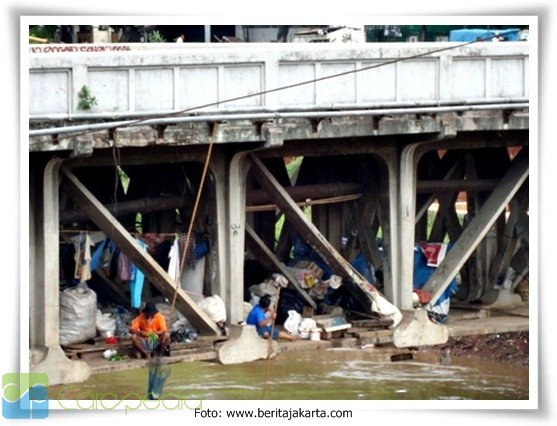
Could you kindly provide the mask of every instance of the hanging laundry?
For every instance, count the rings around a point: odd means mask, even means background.
[[[171,279],[176,282],[179,278],[180,272],[180,259],[179,240],[180,239],[176,238],[168,254],[168,258],[170,259],[167,271]]]
[[[120,280],[124,281],[128,281],[131,279],[132,265],[130,260],[121,250],[118,259],[118,276]]]
[[[91,268],[92,271],[96,270],[100,265],[102,256],[108,240],[106,238],[102,240],[101,241],[101,242],[96,245],[90,262]]]
[[[196,250],[196,240],[195,235],[192,234],[189,239],[184,261],[183,268],[190,267],[195,270],[195,265],[197,261]],[[186,242],[187,236],[183,235],[179,238],[180,258],[180,264],[182,263],[182,259],[184,251],[186,248]]]
[[[92,277],[91,272],[91,247],[95,245],[88,233],[84,235],[80,234],[80,236],[76,239],[74,239],[75,254],[74,258],[75,262],[75,266],[74,277],[82,281],[87,281]]]
[[[103,251],[100,261],[100,267],[104,272],[107,277],[111,276],[112,271],[111,267],[113,258],[117,248],[113,241],[108,241]]]
[[[144,282],[144,273],[132,263],[130,283],[131,304],[132,308],[139,308],[141,305],[141,298]],[[135,239],[139,246],[145,251],[147,251],[148,245],[139,239]]]

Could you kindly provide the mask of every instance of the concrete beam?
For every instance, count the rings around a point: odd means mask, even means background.
[[[202,335],[216,335],[221,332],[216,325],[204,311],[170,278],[165,270],[145,251],[140,248],[131,235],[127,231],[77,178],[70,170],[62,166],[61,170],[66,178],[64,189],[91,219],[109,238],[113,240],[116,244],[145,275],[148,280],[170,299],[176,298],[175,302],[177,310],[181,312]]]

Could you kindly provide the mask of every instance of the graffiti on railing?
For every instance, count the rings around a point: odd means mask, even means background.
[[[59,45],[40,45],[36,46],[30,46],[30,53],[59,53],[100,52],[113,52],[132,51],[131,47],[128,45]]]

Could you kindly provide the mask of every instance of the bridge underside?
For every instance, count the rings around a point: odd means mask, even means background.
[[[160,293],[172,300],[176,295],[172,281],[152,257],[133,247],[134,233],[174,234],[187,232],[191,223],[194,234],[207,237],[209,248],[203,280],[203,295],[219,295],[225,301],[229,323],[243,321],[247,261],[257,260],[270,272],[284,272],[301,244],[326,263],[366,311],[373,312],[368,283],[406,316],[395,336],[401,346],[440,343],[446,334],[417,334],[406,328],[416,306],[412,297],[415,286],[414,249],[420,243],[445,243],[451,250],[421,288],[433,297],[420,308],[430,310],[456,278],[458,289],[451,301],[478,304],[515,303],[514,288],[528,272],[528,110],[502,110],[431,113],[427,114],[309,118],[178,123],[164,126],[138,126],[71,136],[38,136],[30,139],[30,257],[37,260],[31,265],[31,324],[40,324],[31,331],[31,347],[37,349],[33,365],[48,363],[48,351],[59,346],[58,325],[59,243],[82,231],[102,230],[146,273],[146,294]],[[176,307],[205,335],[219,331],[186,292],[179,291]],[[114,300],[126,300],[130,296],[120,284],[93,281],[90,285]],[[349,265],[360,255],[373,273],[372,280],[363,278]],[[291,286],[309,307],[320,309],[305,291],[290,276]],[[300,164],[293,175],[288,173],[290,164]],[[208,175],[203,175],[208,157]]]

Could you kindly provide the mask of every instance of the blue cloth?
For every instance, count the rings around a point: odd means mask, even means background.
[[[102,241],[98,243],[95,247],[92,255],[90,264],[91,270],[92,271],[96,270],[100,265],[101,263],[101,259],[104,249],[106,245],[107,239],[103,239]]]
[[[132,265],[132,277],[129,283],[130,284],[131,304],[131,308],[139,308],[141,305],[141,298],[144,281],[144,275],[142,271],[134,265]],[[146,251],[148,245],[141,240],[137,239],[135,240],[142,249]]]
[[[449,31],[449,41],[454,42],[470,42],[475,41],[479,38],[485,41],[490,42],[497,32],[500,37],[505,37],[509,41],[518,41],[520,29],[516,28],[510,29],[462,29]]]
[[[360,253],[354,259],[350,264],[371,284],[375,283],[376,279],[375,279],[373,266],[370,267],[365,257],[364,253],[360,251]]]
[[[413,288],[420,289],[424,286],[433,273],[435,272],[436,268],[427,265],[427,259],[425,255],[422,251],[419,245],[415,247],[414,254],[414,271]],[[437,306],[442,303],[458,291],[458,284],[455,277],[446,289],[436,302],[434,306]],[[452,248],[452,244],[448,244],[447,252]]]
[[[266,332],[270,336],[276,341],[279,337],[279,330],[268,325],[261,327],[259,326],[260,322],[266,319],[266,315],[264,310],[259,305],[255,305],[250,312],[247,317],[246,322],[249,325],[254,325],[258,333],[262,338]]]
[[[265,320],[266,317],[265,312],[261,306],[257,305],[252,308],[252,309],[248,315],[246,321],[247,325],[254,325],[256,328],[259,333],[260,328],[259,323],[264,320]]]

